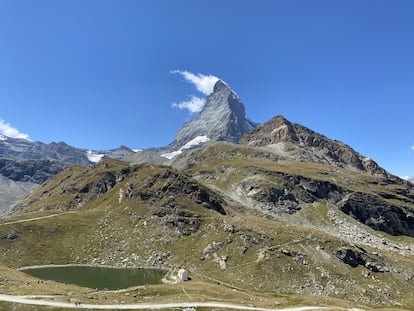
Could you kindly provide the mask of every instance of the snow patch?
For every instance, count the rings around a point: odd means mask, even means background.
[[[0,135],[0,141],[6,141],[8,137],[4,135]]]
[[[198,136],[188,142],[178,150],[176,151],[171,152],[163,154],[160,155],[168,159],[171,159],[182,153],[184,149],[190,149],[201,144],[206,142],[210,140],[207,136]]]
[[[87,158],[92,162],[97,163],[106,155],[102,154],[99,154],[94,152],[90,150],[88,151],[87,152]]]
[[[144,151],[141,149],[132,149],[132,151],[136,153]]]
[[[180,150],[171,152],[169,153],[161,154],[161,156],[168,159],[172,159],[182,153],[182,149],[180,147]]]

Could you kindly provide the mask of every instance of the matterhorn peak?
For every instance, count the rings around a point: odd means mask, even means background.
[[[201,112],[188,122],[184,124],[178,132],[173,143],[166,147],[163,151],[167,150],[166,154],[170,155],[174,151],[180,150],[190,142],[194,140],[199,141],[201,137],[203,142],[210,140],[217,141],[226,141],[234,143],[238,143],[242,135],[250,131],[258,125],[247,118],[245,114],[245,108],[238,95],[230,88],[228,84],[219,79],[214,86],[214,91],[206,98],[206,102]]]

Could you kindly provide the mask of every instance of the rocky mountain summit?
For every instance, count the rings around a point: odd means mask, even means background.
[[[225,141],[234,143],[238,143],[242,135],[250,131],[258,125],[250,120],[246,115],[245,108],[238,95],[224,82],[220,80],[215,84],[213,93],[206,98],[206,102],[201,112],[188,122],[184,124],[178,132],[175,139],[165,150],[173,151],[178,150],[185,145],[198,137],[205,137],[204,142],[207,140],[220,141]]]
[[[253,147],[261,147],[301,162],[312,162],[326,164],[344,168],[349,168],[371,173],[371,174],[388,178],[392,178],[392,176],[371,159],[363,156],[354,150],[349,146],[339,141],[330,139],[300,124],[292,123],[281,116],[277,116],[246,134],[241,138],[240,143]]]

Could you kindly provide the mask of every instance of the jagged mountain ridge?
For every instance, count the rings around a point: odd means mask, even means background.
[[[95,159],[99,160],[104,157],[110,157],[118,159],[133,155],[135,152],[127,147],[126,146],[122,146],[116,149],[104,151],[96,151],[83,149],[74,147],[62,142],[54,142],[47,144],[38,141],[34,142],[26,139],[8,137],[4,135],[0,135],[0,158],[26,160],[42,160],[46,159],[55,160],[68,164],[90,165],[97,162]]]
[[[375,162],[371,159],[363,156],[347,145],[339,141],[331,139],[308,128],[299,124],[290,122],[282,116],[276,116],[269,121],[258,127],[246,134],[241,138],[240,143],[253,147],[260,147],[293,159],[302,162],[313,162],[327,164],[345,168],[351,168],[387,178],[396,178],[382,168]]]
[[[0,141],[0,158],[27,160],[50,159],[57,160],[66,163],[88,165],[92,163],[87,157],[86,153],[84,150],[70,146],[63,142],[58,142],[60,143],[53,142],[49,144],[45,144],[41,142],[34,142],[24,139],[7,137],[3,135]]]
[[[237,143],[244,133],[248,132],[258,125],[250,120],[246,115],[244,106],[239,97],[225,82],[218,80],[214,86],[214,91],[206,98],[206,102],[201,112],[181,127],[177,133],[175,140],[163,150],[163,153],[177,150],[198,137],[207,137],[208,140],[219,141],[224,141]]]

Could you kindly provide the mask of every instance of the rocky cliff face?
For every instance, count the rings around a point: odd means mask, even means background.
[[[291,123],[282,116],[277,116],[242,137],[239,143],[254,147],[263,147],[270,151],[275,152],[301,162],[313,162],[332,165],[344,168],[351,168],[370,173],[374,175],[389,178],[393,177],[371,159],[363,156],[344,143],[330,139],[299,124]]]
[[[60,161],[44,159],[40,160],[22,160],[0,159],[0,175],[1,175],[14,181],[25,182],[31,182],[37,184],[41,184],[62,171],[68,166]]]
[[[6,211],[15,202],[27,194],[37,186],[45,182],[63,170],[67,165],[60,161],[44,159],[40,160],[0,159],[0,214]]]
[[[346,196],[338,205],[339,209],[343,212],[374,229],[382,231],[392,235],[405,235],[414,237],[414,219],[413,214],[414,198],[413,193],[404,198],[404,204],[394,204],[380,196],[365,193],[355,192]]]
[[[0,175],[0,215],[6,212],[12,204],[14,202],[21,198],[38,186],[37,184],[29,181],[25,182],[15,181],[4,176]]]
[[[190,121],[184,124],[177,134],[175,141],[166,148],[175,151],[197,137],[206,136],[209,140],[218,141],[225,141],[237,143],[243,134],[247,133],[257,126],[257,124],[249,120],[245,113],[245,108],[238,95],[223,81],[220,80],[215,84],[213,93],[207,97],[205,105],[202,111]]]

